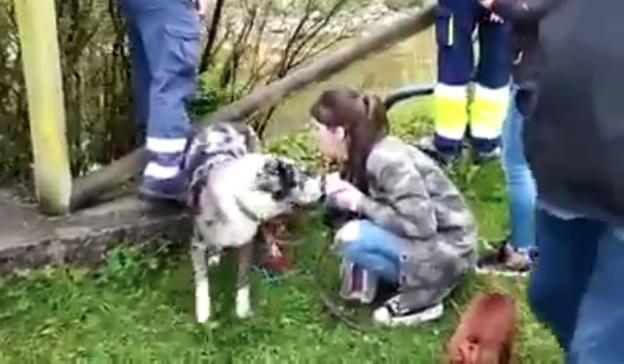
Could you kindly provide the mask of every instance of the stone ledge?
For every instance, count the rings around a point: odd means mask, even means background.
[[[0,272],[5,273],[19,270],[49,266],[69,265],[90,266],[101,262],[107,252],[113,245],[123,241],[135,244],[142,244],[157,237],[180,240],[190,236],[191,224],[183,210],[171,208],[156,208],[134,197],[127,197],[83,210],[68,216],[52,218],[41,216],[34,205],[22,203],[6,190],[0,190]]]

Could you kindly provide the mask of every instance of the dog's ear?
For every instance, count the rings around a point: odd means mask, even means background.
[[[280,183],[283,190],[288,191],[298,185],[297,171],[294,163],[280,158],[278,161],[278,170]]]
[[[293,163],[283,158],[278,157],[274,157],[268,159],[264,165],[262,170],[258,176],[257,183],[258,189],[271,193],[273,198],[277,200],[283,199],[288,195],[289,191],[297,185],[295,168]]]

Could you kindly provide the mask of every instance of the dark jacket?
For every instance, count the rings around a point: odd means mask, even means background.
[[[539,46],[541,54],[537,81],[538,89],[535,108],[528,116],[524,130],[524,140],[525,152],[537,184],[540,199],[548,204],[572,212],[617,223],[624,224],[624,92],[622,88],[624,84],[624,24],[621,20],[624,16],[624,0],[567,0],[562,2],[540,23]]]
[[[564,0],[496,0],[493,5],[492,11],[498,14],[507,20],[512,22],[512,49],[514,62],[513,69],[513,82],[518,88],[516,100],[520,112],[526,116],[534,104],[536,88],[536,81],[539,71],[540,53],[538,40],[539,34],[539,20],[545,16],[555,5]]]

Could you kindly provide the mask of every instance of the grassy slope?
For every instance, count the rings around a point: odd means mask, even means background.
[[[318,248],[325,238],[318,218],[313,216],[305,228],[308,244],[297,252],[299,272],[280,283],[272,285],[256,276],[257,315],[252,320],[241,322],[231,316],[232,298],[226,290],[232,279],[227,265],[212,273],[221,277],[213,287],[218,297],[215,302],[218,319],[212,327],[199,327],[193,323],[193,294],[190,262],[184,251],[172,250],[163,241],[161,251],[144,254],[126,248],[114,251],[104,267],[98,272],[59,269],[34,272],[24,277],[0,280],[0,363],[53,362],[76,361],[79,357],[88,362],[106,362],[116,359],[130,359],[134,362],[246,362],[250,363],[309,362],[398,362],[435,363],[441,347],[454,328],[459,310],[477,290],[487,286],[507,290],[521,298],[521,333],[518,343],[517,357],[521,363],[560,363],[560,354],[551,336],[531,316],[525,303],[523,281],[484,279],[470,276],[446,303],[447,313],[441,321],[417,328],[375,332],[364,335],[351,331],[325,313],[312,287],[309,271]],[[495,164],[478,169],[465,169],[454,176],[465,191],[478,217],[483,238],[498,239],[505,235],[506,205],[500,170]],[[409,105],[393,111],[394,131],[405,137],[422,133],[413,126],[425,124],[412,121],[413,107]],[[335,285],[335,263],[326,267],[327,283]],[[426,114],[427,104],[420,104],[419,111]],[[361,309],[357,313],[363,317],[366,312]]]

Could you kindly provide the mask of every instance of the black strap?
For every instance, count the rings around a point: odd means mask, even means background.
[[[252,211],[248,209],[237,199],[236,200],[237,205],[242,212],[251,220],[258,223],[262,223],[264,221]]]
[[[369,332],[375,329],[371,325],[360,322],[352,317],[341,309],[338,304],[336,304],[327,291],[326,291],[321,283],[320,274],[322,261],[327,256],[333,241],[330,237],[327,241],[317,259],[313,272],[313,276],[312,280],[315,285],[317,292],[323,303],[330,313],[351,328],[358,331],[365,332]]]

